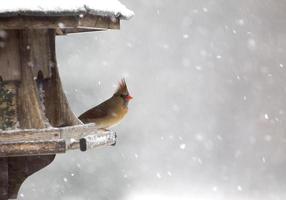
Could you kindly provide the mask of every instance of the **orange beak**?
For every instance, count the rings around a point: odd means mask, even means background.
[[[133,97],[129,95],[125,98],[128,100],[134,99],[133,98]]]

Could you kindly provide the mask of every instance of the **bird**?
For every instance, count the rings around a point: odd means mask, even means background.
[[[125,117],[128,112],[128,105],[131,99],[133,99],[133,98],[129,93],[126,83],[125,79],[121,79],[121,81],[120,81],[117,89],[114,93],[111,98],[110,98],[98,105],[88,110],[79,116],[79,119],[84,123],[95,123],[97,129],[103,130],[107,130],[112,127],[113,127],[121,122],[121,120]]]

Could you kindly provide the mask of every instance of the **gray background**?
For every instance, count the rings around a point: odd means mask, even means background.
[[[70,152],[64,155],[58,155],[51,165],[28,179],[22,187],[19,199],[41,200],[147,200],[192,199],[196,200],[237,199],[277,200],[286,198],[286,161],[285,156],[286,146],[285,127],[286,59],[285,55],[286,39],[285,17],[286,1],[282,0],[181,0],[177,1],[171,0],[123,0],[122,2],[135,11],[136,15],[131,21],[123,21],[121,30],[70,35],[57,38],[57,53],[63,85],[73,110],[78,114],[110,97],[121,77],[126,77],[130,92],[135,97],[129,107],[129,114],[121,124],[113,129],[119,134],[117,146],[85,152]]]

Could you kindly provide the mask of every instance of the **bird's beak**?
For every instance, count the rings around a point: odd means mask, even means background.
[[[134,99],[133,98],[133,97],[129,95],[125,98],[128,100]]]

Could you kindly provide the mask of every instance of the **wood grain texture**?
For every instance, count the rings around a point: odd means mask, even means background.
[[[60,139],[56,139],[58,140],[54,140],[34,141],[12,142],[1,142],[0,145],[0,157],[7,157],[20,156],[43,155],[47,155],[61,153],[65,153],[66,149],[66,145],[64,140]]]
[[[2,77],[3,81],[19,81],[21,76],[20,63],[19,46],[19,42],[18,31],[12,30],[7,30],[3,31],[2,29],[2,33],[3,37],[1,40],[0,53],[0,76]]]
[[[10,17],[0,18],[0,29],[45,29],[55,29],[59,28],[64,30],[69,28],[69,33],[84,31],[98,29],[120,29],[120,19],[115,17],[108,17],[89,15],[85,15],[84,17],[76,16],[43,16],[39,17],[33,16],[14,16]]]
[[[32,63],[34,55],[37,49],[30,49],[26,47],[31,45],[31,40],[33,40],[33,36],[32,31],[28,30],[24,30],[19,33],[21,64],[21,82],[18,91],[18,118],[19,124],[21,128],[43,128],[47,126],[47,121],[43,112],[39,96],[39,92],[33,73],[33,63]],[[46,58],[45,54],[40,57],[35,58],[38,60],[44,59]]]
[[[51,57],[52,51],[51,53],[50,42],[50,38],[49,30],[43,29],[39,30],[29,30],[29,36],[31,39],[29,40],[29,44],[26,46],[27,50],[32,52],[31,55],[30,59],[33,75],[35,77],[37,77],[39,72],[41,72],[43,78],[50,78],[51,74],[50,68],[54,65],[53,64]]]
[[[73,139],[73,140],[77,140],[88,135],[96,133],[97,131],[95,124],[83,124],[85,125],[80,125],[72,126],[57,128],[32,129],[26,129],[20,130],[22,129],[4,131],[0,131],[0,141],[3,142],[10,142],[39,141],[61,139],[68,140],[66,141]]]

